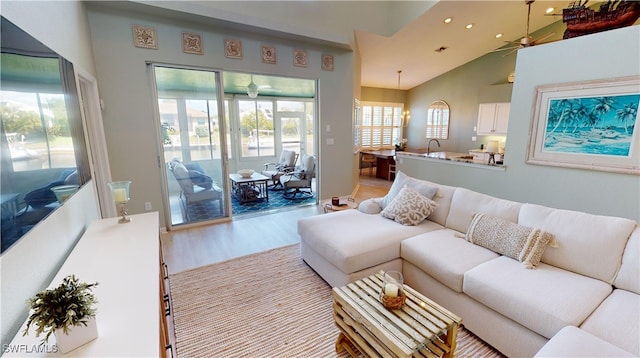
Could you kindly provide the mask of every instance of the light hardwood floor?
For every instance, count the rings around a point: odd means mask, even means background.
[[[300,241],[297,231],[297,219],[323,213],[323,209],[315,204],[286,211],[244,218],[237,218],[227,223],[218,224],[168,232],[161,236],[164,259],[170,274],[246,255],[296,243]],[[386,194],[392,182],[363,175],[360,179],[360,185],[354,199],[358,202],[374,197],[380,197]]]

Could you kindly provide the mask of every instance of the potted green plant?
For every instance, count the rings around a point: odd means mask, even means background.
[[[57,348],[64,353],[72,350],[98,337],[95,319],[96,311],[95,305],[97,301],[91,289],[99,284],[81,282],[73,275],[66,276],[60,285],[54,288],[41,291],[27,301],[31,310],[23,335],[27,335],[32,323],[36,326],[36,338],[42,333],[46,334],[40,344],[46,343],[51,335],[55,333]]]

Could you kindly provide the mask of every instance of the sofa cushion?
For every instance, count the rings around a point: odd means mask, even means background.
[[[381,214],[383,217],[394,220],[394,221],[403,225],[416,225],[423,221],[436,209],[437,205],[434,201],[405,185],[390,203],[390,204],[385,207]]]
[[[635,222],[629,219],[596,215],[575,211],[555,209],[532,204],[525,204],[522,208],[517,222],[522,225],[539,228],[554,235],[559,247],[550,250],[546,250],[541,261],[548,264],[610,283],[613,283],[616,274],[619,270],[625,245],[631,233],[636,226]]]
[[[457,188],[451,200],[451,205],[445,226],[460,232],[467,232],[470,223],[475,213],[482,213],[505,219],[511,222],[517,222],[519,210],[522,204],[502,199],[479,193],[463,188]]]
[[[503,219],[480,213],[475,213],[465,237],[469,242],[486,248],[503,255],[519,260],[527,268],[534,268],[539,262],[547,246],[552,239],[551,235],[538,229],[523,226],[507,221]]]
[[[580,327],[584,330],[640,357],[640,295],[620,289],[615,289],[587,319]]]
[[[463,283],[463,292],[475,300],[547,338],[550,338],[566,325],[579,326],[612,291],[612,287],[607,283],[541,263],[536,270],[523,270],[516,260],[503,256],[479,265],[465,273]]]
[[[427,198],[432,199],[438,191],[438,186],[432,183],[414,178],[408,176],[399,170],[387,194],[381,202],[382,210],[386,208],[400,192],[405,186],[415,190]]]
[[[188,194],[192,194],[194,191],[192,182],[190,178],[189,173],[187,169],[182,162],[175,160],[171,161],[171,169],[178,183],[183,191]]]
[[[205,174],[202,172],[194,170],[188,170],[188,175],[194,186],[195,185],[205,189],[211,189],[213,186],[213,179],[209,176]]]
[[[354,209],[348,209],[342,211],[302,218],[298,220],[297,229],[302,241],[331,264],[347,274],[359,271],[400,257],[400,242],[405,239],[426,232],[441,229],[442,226],[427,220],[415,226],[404,226],[378,215],[369,215]]]
[[[401,257],[451,289],[457,292],[462,292],[464,273],[477,265],[499,257],[496,253],[479,246],[470,243],[456,236],[457,232],[450,229],[442,229],[418,235],[402,241],[401,246]]]
[[[619,288],[639,294],[640,294],[640,227],[637,226],[627,242],[623,256],[621,266],[619,271],[615,278],[614,285]]]
[[[634,355],[619,348],[579,328],[572,326],[566,326],[561,330],[536,353],[535,357],[539,358],[544,357],[556,358],[563,357],[601,357],[605,358],[618,357],[633,357]]]

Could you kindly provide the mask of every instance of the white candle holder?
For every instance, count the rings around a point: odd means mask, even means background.
[[[118,181],[116,182],[112,182],[108,184],[111,190],[114,201],[118,207],[118,210],[121,217],[118,222],[119,224],[131,222],[131,218],[127,216],[127,212],[126,203],[130,200],[129,193],[129,189],[131,181]]]
[[[387,271],[383,273],[383,285],[381,289],[380,298],[382,303],[386,308],[395,309],[400,309],[404,304],[406,299],[406,295],[404,292],[403,276],[401,272],[395,271]]]

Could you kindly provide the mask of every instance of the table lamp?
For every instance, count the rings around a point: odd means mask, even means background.
[[[129,200],[129,189],[131,181],[118,181],[108,183],[111,190],[114,201],[118,207],[121,217],[118,222],[119,224],[131,222],[131,218],[127,217],[126,205]]]
[[[499,142],[497,141],[489,141],[488,145],[487,146],[487,151],[489,154],[488,164],[490,165],[493,163],[495,166],[495,155],[499,150]]]

